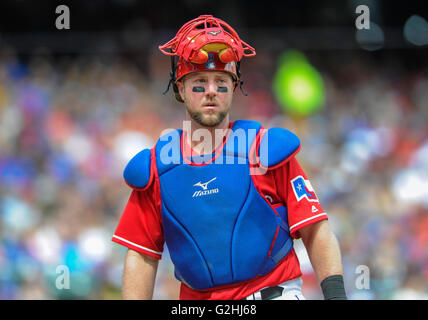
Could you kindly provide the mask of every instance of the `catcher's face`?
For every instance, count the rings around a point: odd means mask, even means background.
[[[200,125],[207,127],[216,127],[224,120],[230,111],[233,95],[234,83],[230,74],[226,72],[216,71],[202,71],[188,74],[181,81],[177,82],[179,92],[186,106],[186,109],[190,117]]]

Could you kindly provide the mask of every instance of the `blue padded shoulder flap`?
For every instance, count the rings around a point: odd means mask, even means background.
[[[275,127],[267,130],[263,136],[259,148],[259,152],[260,164],[264,167],[271,168],[285,162],[299,150],[300,146],[300,139],[293,133],[287,129]]]
[[[123,176],[126,182],[130,187],[138,189],[143,189],[149,185],[151,174],[151,149],[144,149],[133,157],[128,163],[124,170]]]

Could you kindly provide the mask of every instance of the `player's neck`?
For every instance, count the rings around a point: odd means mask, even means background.
[[[198,123],[192,119],[190,119],[190,126],[185,127],[184,129],[187,145],[191,147],[194,152],[198,154],[208,154],[213,152],[222,145],[227,134],[229,130],[229,115],[227,115],[219,125],[213,127],[209,127],[203,126]]]

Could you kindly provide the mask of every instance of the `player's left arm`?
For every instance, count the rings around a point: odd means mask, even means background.
[[[307,226],[299,230],[300,234],[317,277],[320,282],[329,276],[338,274],[343,276],[343,270],[342,266],[340,248],[337,240],[329,225],[327,220],[323,220]]]
[[[314,271],[320,284],[326,299],[346,299],[346,295],[343,282],[343,269],[340,248],[336,237],[330,227],[327,220],[323,220],[309,225],[299,230],[303,242],[305,246]]]
[[[296,239],[301,238],[306,248],[310,260],[318,280],[321,286],[325,299],[346,299],[346,294],[344,288],[343,271],[340,248],[337,239],[329,225],[327,215],[324,211],[314,190],[308,178],[299,164],[297,160],[293,157],[280,173],[284,176],[278,180],[286,181],[285,188],[287,203],[289,211],[288,217],[291,236]]]

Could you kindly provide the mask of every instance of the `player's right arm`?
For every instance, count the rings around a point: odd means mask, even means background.
[[[128,249],[125,260],[122,283],[122,298],[125,300],[151,300],[153,297],[154,286],[158,265],[158,259],[149,256],[130,249]]]
[[[158,266],[158,261],[162,256],[164,240],[163,234],[161,214],[160,185],[157,178],[152,178],[147,185],[143,188],[133,190],[113,236],[111,240],[128,248],[126,255],[122,280],[122,291],[123,299],[151,299],[153,295],[154,284]],[[136,171],[141,173],[141,169]]]

